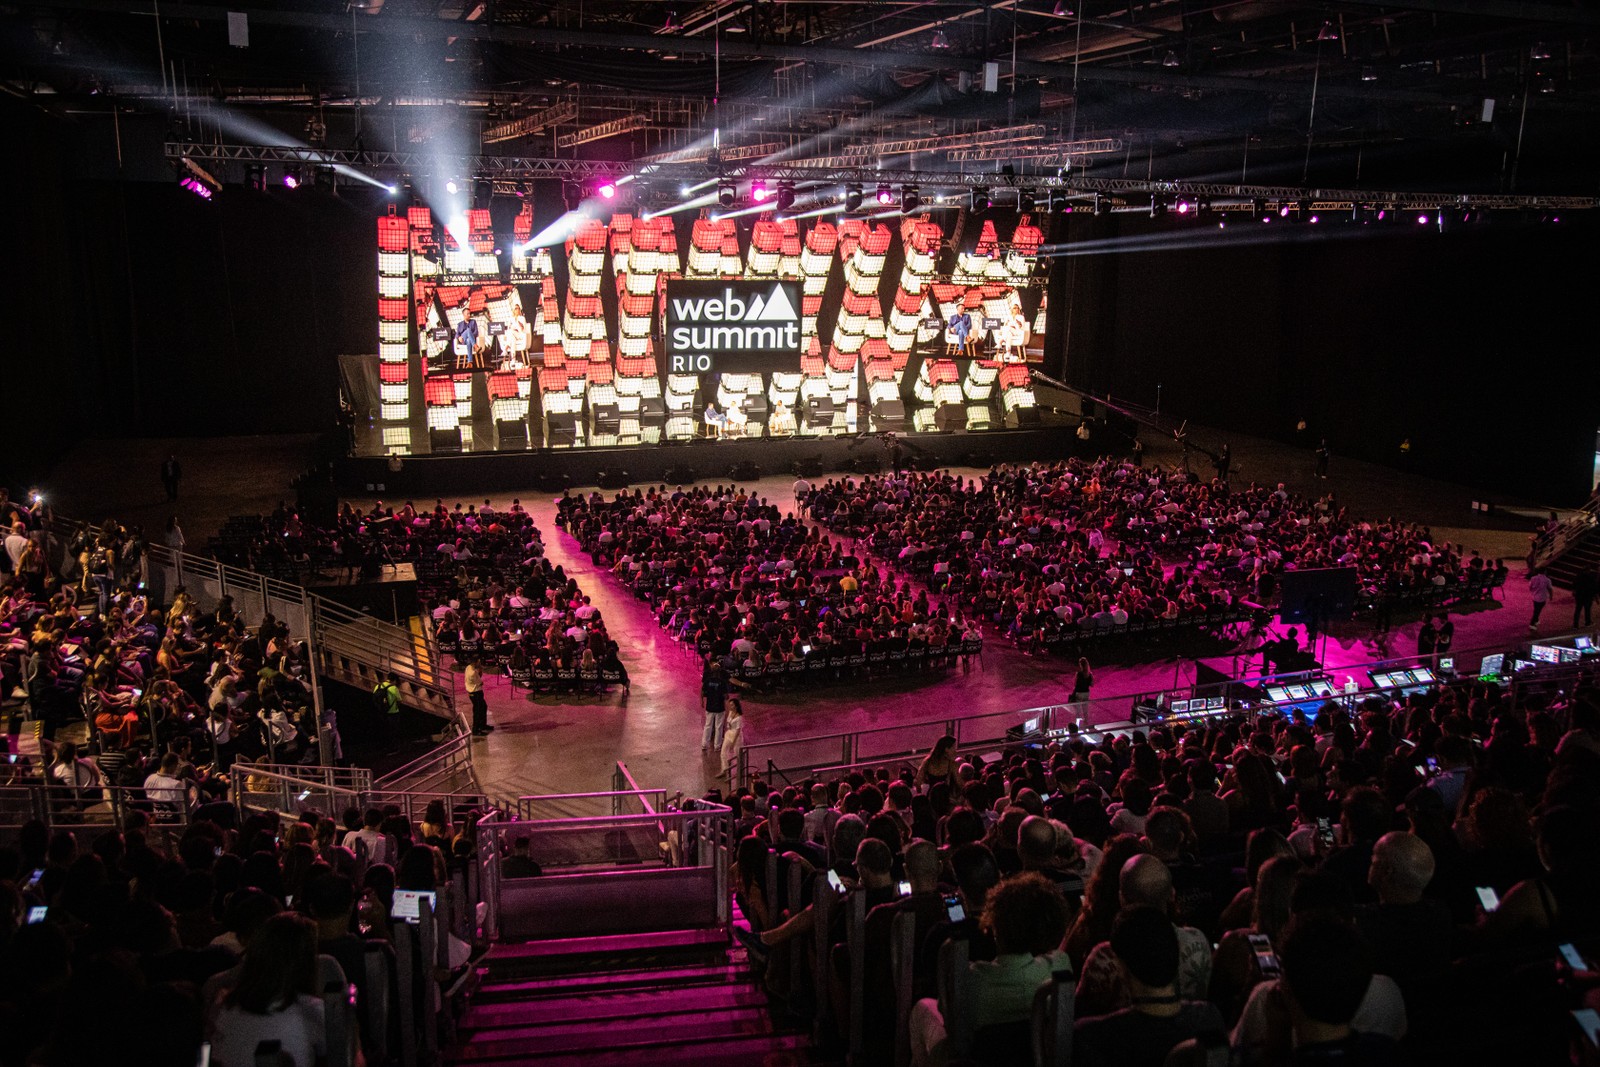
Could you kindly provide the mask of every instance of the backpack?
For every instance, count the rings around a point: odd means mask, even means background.
[[[393,686],[388,682],[383,682],[374,687],[371,698],[374,710],[384,714],[388,714],[390,707],[389,693]]]

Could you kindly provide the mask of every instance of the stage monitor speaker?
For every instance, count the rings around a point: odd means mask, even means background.
[[[805,415],[805,422],[808,427],[828,427],[832,425],[834,420],[835,408],[832,398],[828,396],[817,396],[809,398],[806,402]]]
[[[661,421],[665,420],[666,410],[662,398],[650,396],[641,397],[640,406],[640,421]]]
[[[621,426],[621,419],[619,407],[614,404],[596,404],[591,406],[590,412],[592,432],[599,434],[616,434],[620,432]]]
[[[698,473],[695,467],[684,465],[669,467],[664,473],[664,481],[674,485],[685,485],[696,482],[698,478]]]
[[[600,488],[613,489],[627,488],[631,481],[629,474],[626,470],[618,469],[605,469],[597,472],[597,484]]]
[[[768,415],[768,403],[765,395],[747,395],[743,402],[743,410],[749,420],[753,422],[766,422]]]
[[[875,428],[881,430],[898,430],[904,428],[906,420],[904,402],[897,398],[875,401],[872,406],[872,412]]]
[[[1007,416],[1008,427],[1017,429],[1037,428],[1040,424],[1040,412],[1037,406],[1029,405],[1011,409]]]
[[[755,481],[761,477],[761,469],[755,462],[746,460],[733,464],[729,470],[729,477],[735,481]]]
[[[577,434],[577,415],[572,413],[550,412],[546,414],[546,443],[547,447],[571,446],[575,443]]]
[[[967,424],[967,413],[965,408],[958,404],[943,404],[936,409],[934,418],[936,429],[940,432],[949,433],[965,429]]]
[[[1322,623],[1348,617],[1354,609],[1358,591],[1357,570],[1352,567],[1284,571],[1280,578],[1280,596],[1279,617],[1283,623]]]
[[[863,454],[859,453],[849,462],[849,467],[853,472],[861,474],[871,474],[879,472],[882,468],[881,458],[875,454]]]
[[[793,470],[797,477],[813,478],[820,476],[823,472],[823,462],[821,456],[809,456],[797,459],[793,465]]]
[[[571,488],[572,484],[570,476],[561,472],[546,471],[535,475],[533,480],[535,488],[542,492],[555,493]]]
[[[443,429],[429,427],[430,450],[434,454],[459,453],[463,451],[462,435],[459,427]]]
[[[529,431],[526,419],[514,419],[496,421],[497,449],[504,450],[526,449],[529,445]]]

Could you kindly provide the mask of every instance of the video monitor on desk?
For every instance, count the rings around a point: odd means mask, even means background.
[[[1284,687],[1274,686],[1266,686],[1266,692],[1269,699],[1275,703],[1282,703],[1286,702],[1290,699],[1288,691]]]
[[[1311,682],[1311,690],[1316,697],[1325,698],[1333,698],[1335,693],[1331,685],[1328,681],[1319,679]]]
[[[1504,667],[1504,654],[1493,654],[1483,657],[1479,670],[1479,678],[1491,681],[1497,680]]]
[[[1169,709],[1171,714],[1184,714],[1188,712],[1190,708],[1190,701],[1186,700],[1175,700],[1170,703]]]
[[[1426,667],[1416,667],[1411,670],[1410,673],[1415,682],[1419,684],[1434,684],[1437,680],[1432,670]]]
[[[1561,663],[1561,650],[1555,646],[1535,644],[1531,646],[1529,655],[1533,660],[1548,663]]]
[[[1295,700],[1306,700],[1311,699],[1312,694],[1309,688],[1305,685],[1297,685],[1288,685],[1287,690],[1290,697]]]

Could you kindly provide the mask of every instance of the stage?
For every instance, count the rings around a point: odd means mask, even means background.
[[[749,439],[696,439],[685,442],[607,447],[530,449],[405,456],[348,456],[335,463],[335,479],[340,492],[351,495],[377,494],[400,500],[533,488],[554,493],[568,486],[640,484],[728,480],[751,481],[764,475],[802,471],[809,477],[849,471],[859,473],[890,470],[897,444],[903,466],[924,469],[952,466],[987,467],[995,463],[1053,459],[1073,454],[1077,419],[1044,413],[1037,428],[969,432],[841,435],[828,437]]]

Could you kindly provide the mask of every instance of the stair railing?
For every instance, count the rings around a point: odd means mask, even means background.
[[[1537,536],[1529,560],[1531,568],[1543,567],[1554,561],[1600,522],[1600,497],[1591,496],[1583,506],[1554,530]]]

